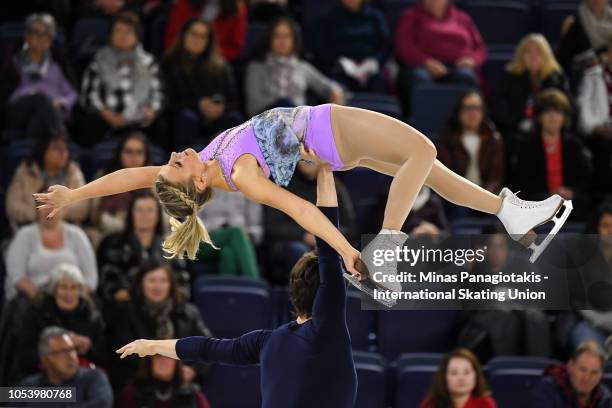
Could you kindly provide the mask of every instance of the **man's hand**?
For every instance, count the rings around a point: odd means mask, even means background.
[[[429,58],[425,61],[424,66],[431,74],[435,78],[443,77],[448,74],[448,70],[445,65],[441,62],[433,58]]]
[[[132,342],[116,350],[116,353],[119,354],[121,359],[133,354],[136,354],[140,357],[155,355],[154,348],[154,340],[139,339]]]
[[[457,66],[463,68],[469,68],[473,69],[476,65],[476,64],[475,60],[471,57],[467,56],[460,58],[456,63]]]
[[[18,280],[15,285],[15,288],[19,291],[25,294],[28,298],[33,299],[38,292],[39,288],[30,279],[25,277]]]
[[[71,338],[74,343],[76,348],[79,355],[84,355],[91,349],[92,343],[91,339],[89,337],[80,335],[76,333],[72,332],[71,331],[70,336]]]
[[[100,111],[100,114],[105,121],[113,128],[120,128],[125,126],[128,124],[128,120],[123,116],[114,112],[107,108],[105,108]]]

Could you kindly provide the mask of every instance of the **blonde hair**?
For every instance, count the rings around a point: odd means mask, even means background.
[[[212,187],[207,187],[201,192],[197,191],[195,184],[191,181],[173,186],[159,175],[155,182],[155,191],[163,209],[170,217],[171,231],[162,244],[163,250],[168,254],[167,259],[176,258],[183,259],[186,255],[188,259],[195,260],[197,252],[202,241],[210,244],[213,248],[218,249],[213,243],[204,224],[197,214],[198,210],[212,198]],[[181,222],[178,218],[186,219]]]
[[[541,81],[556,72],[561,72],[562,69],[555,57],[550,45],[546,38],[542,34],[532,33],[527,35],[521,40],[516,49],[512,61],[508,64],[507,69],[510,72],[517,75],[522,75],[527,69],[524,62],[524,55],[528,46],[533,43],[539,48],[543,55],[544,59],[541,71],[539,72]]]

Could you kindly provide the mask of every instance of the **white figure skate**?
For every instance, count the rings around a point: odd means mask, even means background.
[[[504,187],[499,195],[504,199],[497,215],[507,231],[514,240],[519,242],[524,246],[532,250],[532,253],[529,259],[531,263],[535,262],[545,249],[566,221],[573,208],[571,200],[565,200],[557,194],[555,194],[543,201],[528,201],[519,199],[515,193]],[[549,221],[553,221],[555,225],[540,244],[536,244],[537,233],[533,229]]]
[[[392,307],[396,304],[396,300],[392,299],[383,299],[374,297],[374,290],[383,291],[400,292],[402,288],[400,283],[396,281],[389,282],[387,277],[397,275],[397,261],[386,262],[380,267],[374,267],[376,272],[380,272],[382,282],[376,281],[372,278],[371,273],[368,269],[366,264],[362,262],[360,271],[363,277],[362,281],[349,274],[344,274],[345,279],[357,288],[378,302],[388,307]],[[373,254],[374,250],[391,250],[395,251],[395,247],[402,247],[405,242],[408,238],[408,235],[400,231],[394,233],[380,232],[362,251],[362,259],[373,260]]]

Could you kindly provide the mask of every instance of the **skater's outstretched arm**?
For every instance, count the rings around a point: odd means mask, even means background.
[[[143,357],[158,354],[175,359],[200,362],[217,362],[242,365],[259,363],[259,354],[270,334],[271,330],[255,330],[233,339],[222,339],[205,336],[194,336],[170,340],[148,340],[142,339],[136,340],[120,348],[116,352],[122,358],[134,354]]]
[[[319,277],[320,283],[313,304],[312,317],[315,328],[320,331],[339,331],[346,330],[346,287],[342,277],[343,271],[338,253],[323,240],[317,237],[316,242],[318,257]],[[339,226],[338,205],[334,179],[333,174],[328,167],[320,166],[317,175],[317,206],[328,219],[337,227]]]
[[[143,188],[151,188],[162,166],[145,166],[147,167],[127,168],[121,169],[101,177],[76,189],[70,189],[61,185],[54,185],[49,188],[49,193],[39,193],[33,195],[36,200],[42,204],[37,208],[53,208],[53,211],[49,214],[48,218],[52,218],[61,208],[68,205],[81,200],[117,194]]]
[[[343,259],[348,272],[358,274],[355,265],[359,258],[360,254],[348,241],[334,224],[313,204],[299,197],[276,184],[260,173],[240,170],[232,175],[233,182],[243,194],[253,201],[275,208],[287,214],[307,231],[327,242]]]

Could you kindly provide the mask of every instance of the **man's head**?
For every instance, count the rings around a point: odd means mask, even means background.
[[[602,377],[606,360],[606,356],[598,344],[593,341],[586,341],[578,346],[568,362],[568,372],[571,384],[579,396],[585,396],[591,393],[594,388],[598,385]]]
[[[40,360],[45,369],[48,378],[51,383],[56,384],[69,380],[75,376],[79,366],[76,348],[67,330],[56,326],[52,326],[46,328],[39,337],[38,350]]]
[[[289,297],[294,309],[294,312],[297,317],[308,318],[312,317],[312,309],[314,300],[319,284],[319,280],[318,257],[313,250],[304,254],[297,262],[291,270],[289,281]]]

